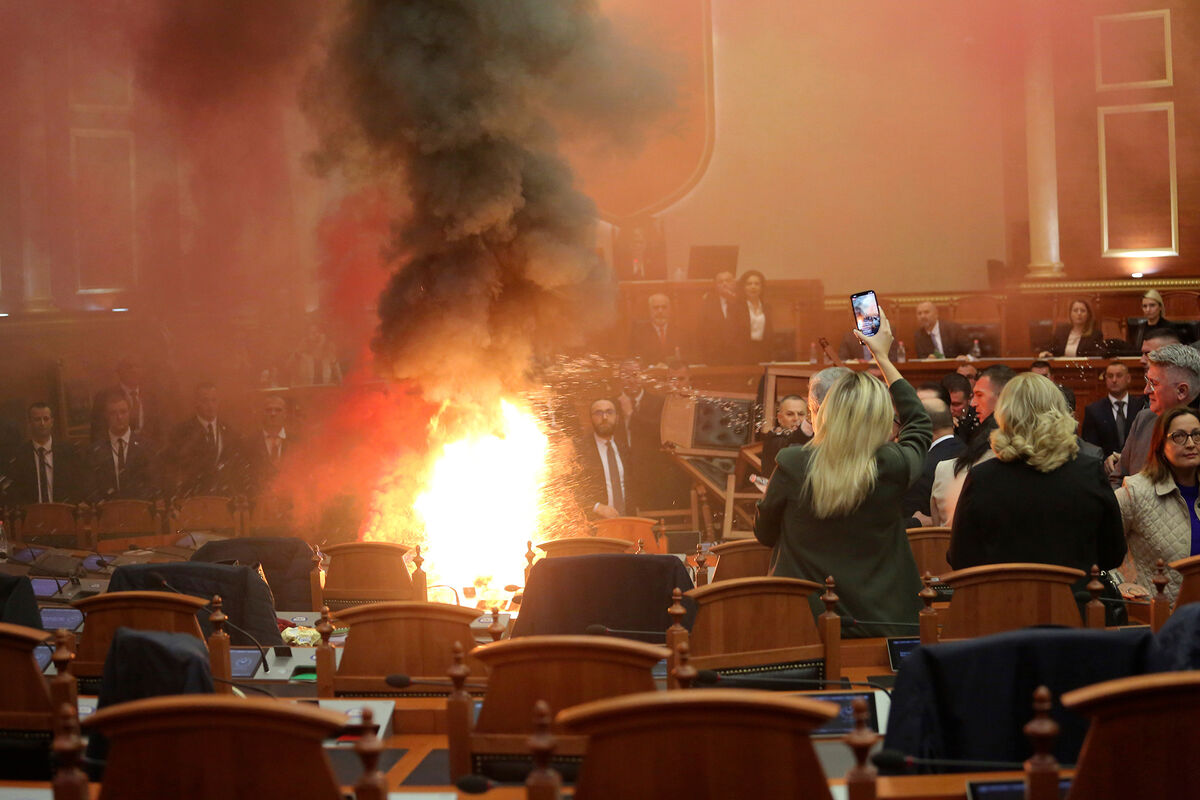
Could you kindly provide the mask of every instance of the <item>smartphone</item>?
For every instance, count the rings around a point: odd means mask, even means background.
[[[874,336],[880,328],[880,311],[875,292],[871,289],[851,295],[851,303],[857,329],[866,336]]]

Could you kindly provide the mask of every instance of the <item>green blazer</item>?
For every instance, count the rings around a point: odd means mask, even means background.
[[[878,479],[872,492],[857,509],[845,516],[827,519],[816,518],[804,487],[813,451],[811,446],[786,448],[777,455],[777,468],[771,479],[765,497],[759,503],[755,531],[758,541],[773,548],[772,575],[822,582],[832,574],[839,599],[838,614],[865,622],[843,624],[844,637],[916,636],[922,583],[908,542],[902,508],[905,492],[919,477],[932,440],[931,422],[910,383],[900,379],[889,388],[901,423],[899,442],[888,442],[877,450]],[[825,609],[815,594],[809,601],[815,617]]]

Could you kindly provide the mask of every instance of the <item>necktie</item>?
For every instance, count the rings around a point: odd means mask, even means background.
[[[126,466],[126,447],[124,439],[117,439],[117,469],[116,473],[118,488],[119,488],[121,476]]]
[[[666,347],[666,331],[665,327],[657,328],[660,345]]]
[[[1123,445],[1126,436],[1124,413],[1125,400],[1117,400],[1114,405],[1115,407],[1114,416],[1117,432],[1118,443]]]
[[[39,503],[45,503],[52,502],[47,472],[47,466],[45,458],[46,452],[44,447],[38,446],[36,450],[38,466],[39,488]]]
[[[270,439],[270,456],[273,464],[278,465],[281,458],[282,438],[273,435]]]
[[[131,392],[130,399],[132,427],[137,431],[141,431],[143,426],[142,415],[142,409],[140,403],[140,395],[139,390],[135,389]]]
[[[606,464],[609,485],[612,492],[613,506],[621,516],[625,516],[625,502],[621,482],[620,473],[615,450],[611,440],[607,443]]]
[[[214,429],[216,424],[209,423],[205,423],[205,443],[209,460],[215,463],[219,457]]]

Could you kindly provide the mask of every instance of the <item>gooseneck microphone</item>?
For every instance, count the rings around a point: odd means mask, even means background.
[[[232,686],[242,690],[260,693],[278,700],[278,696],[272,692],[264,688],[231,680],[226,679],[215,676],[211,676],[214,681]]]
[[[264,673],[269,672],[265,647],[250,633],[227,618],[224,624],[250,639],[260,652],[260,663]],[[170,584],[160,572],[149,572],[148,576],[159,582],[162,587],[176,594],[186,596],[193,596],[181,591]],[[211,603],[205,603],[204,608],[213,611]]]
[[[1024,770],[1023,762],[1014,762],[962,759],[944,759],[915,757],[893,749],[882,749],[871,756],[871,761],[878,767],[894,771],[909,771],[918,766],[943,767],[958,767],[970,770]],[[1075,765],[1060,764],[1060,769],[1073,769]]]
[[[809,685],[818,686],[829,691],[835,691],[840,687],[848,687],[861,686],[881,691],[891,697],[889,688],[875,682],[809,678],[783,678],[759,677],[751,675],[725,677],[713,670],[702,669],[697,671],[696,677],[693,681],[693,685],[702,685],[709,686],[718,685],[726,681],[786,685]]]
[[[665,639],[666,635],[665,631],[645,630],[634,630],[613,628],[600,624],[593,624],[586,627],[584,632],[588,635],[602,636],[617,635],[631,635],[656,637],[659,639]]]
[[[443,688],[453,688],[454,684],[449,678],[441,679],[434,678],[426,679],[415,679],[406,674],[397,673],[385,676],[384,681],[389,687],[402,689],[413,685],[432,686]],[[488,684],[465,682],[463,688],[471,688],[486,689]]]

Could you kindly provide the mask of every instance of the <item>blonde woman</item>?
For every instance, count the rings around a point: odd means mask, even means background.
[[[837,580],[838,614],[862,621],[843,628],[845,637],[913,635],[921,603],[917,595],[922,586],[906,536],[902,509],[905,492],[919,478],[932,436],[931,422],[913,388],[904,380],[887,356],[894,337],[887,319],[881,313],[881,327],[873,338],[854,333],[873,355],[888,386],[863,371],[843,375],[832,384],[813,421],[814,439],[808,446],[785,448],[777,455],[777,467],[760,506],[754,534],[761,543],[773,548],[772,575],[822,581],[830,574]],[[897,442],[891,442],[893,418],[898,414],[901,427]],[[824,610],[815,595],[810,599],[815,615]]]
[[[1024,562],[1055,564],[1088,571],[1096,563],[1102,570],[1115,569],[1123,560],[1126,548],[1119,507],[1098,458],[1080,454],[1075,434],[1076,424],[1059,389],[1046,377],[1028,372],[1011,379],[999,396],[995,411],[998,429],[990,435],[994,459],[975,465],[968,475],[955,512],[948,562],[956,569],[991,563]]]

